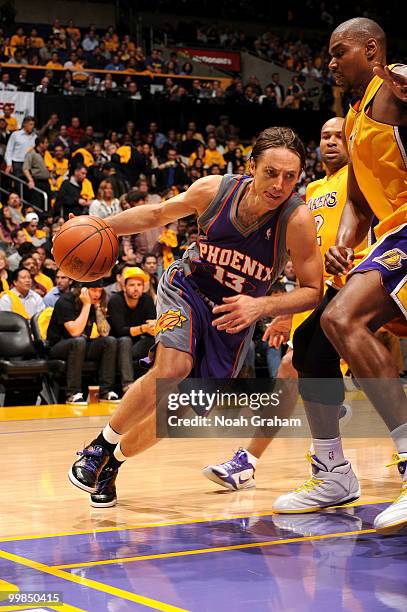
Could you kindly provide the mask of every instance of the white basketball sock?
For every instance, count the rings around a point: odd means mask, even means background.
[[[343,452],[341,437],[331,439],[313,439],[312,442],[314,448],[314,452],[317,457],[327,468],[329,472],[335,467],[346,462]]]
[[[114,451],[114,458],[121,463],[125,461],[127,458],[122,452],[120,446],[120,444],[117,444]]]
[[[258,458],[257,458],[246,449],[241,449],[246,453],[248,460],[248,462],[252,464],[254,468],[255,467],[258,460]]]
[[[103,430],[102,434],[105,440],[110,444],[118,444],[120,440],[121,436],[121,435],[111,428],[110,424],[107,424]]]

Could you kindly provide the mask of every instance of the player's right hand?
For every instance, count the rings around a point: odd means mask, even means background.
[[[263,335],[262,340],[268,343],[271,348],[280,348],[282,344],[287,343],[289,339],[292,321],[292,315],[281,315],[274,318],[272,322],[267,326],[266,330]]]
[[[346,274],[351,270],[353,261],[355,257],[353,248],[341,246],[334,246],[329,248],[325,255],[325,265],[326,271],[330,274]]]
[[[89,293],[88,288],[84,287],[82,287],[79,297],[83,304],[84,305],[91,305],[91,299]]]

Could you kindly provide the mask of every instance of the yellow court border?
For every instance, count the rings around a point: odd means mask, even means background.
[[[0,558],[7,560],[12,562],[74,583],[83,586],[131,601],[147,607],[165,612],[189,612],[184,609],[147,597],[90,579],[78,576],[62,570],[57,569],[39,562],[33,561],[24,557],[0,550]]]
[[[90,404],[86,406],[78,407],[62,404],[55,404],[27,406],[0,407],[0,422],[11,422],[65,418],[78,418],[96,416],[111,416],[117,407],[117,404],[109,404],[101,402],[96,404]]]
[[[268,547],[276,545],[287,544],[326,539],[357,535],[363,535],[371,533],[376,533],[376,529],[371,529],[326,534],[311,536],[304,536],[279,540],[241,544],[220,547],[163,553],[141,556],[95,561],[53,566],[48,566],[57,569],[69,569],[130,562],[149,560],[172,558],[178,557],[212,553],[223,552],[253,548],[257,548]]]
[[[235,520],[245,518],[252,518],[276,515],[277,513],[270,511],[267,512],[239,515],[218,516],[199,518],[192,518],[175,521],[167,521],[151,523],[144,523],[122,527],[107,527],[69,532],[62,532],[41,534],[12,536],[0,537],[0,544],[5,542],[20,541],[46,538],[63,537],[100,533],[122,531],[160,527],[209,522],[220,521]],[[345,505],[331,506],[321,510],[318,512],[326,512],[333,509],[341,509],[393,502],[395,498],[392,499],[363,501],[359,501]]]

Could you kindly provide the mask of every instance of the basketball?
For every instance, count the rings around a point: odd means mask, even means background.
[[[82,215],[71,219],[64,223],[54,239],[52,252],[55,261],[61,271],[73,280],[87,282],[98,280],[109,272],[115,263],[118,255],[119,248],[117,236],[107,223],[97,216]]]

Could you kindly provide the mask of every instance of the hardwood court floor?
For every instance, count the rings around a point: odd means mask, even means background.
[[[248,441],[228,439],[167,439],[123,465],[118,481],[119,505],[109,509],[91,509],[86,495],[68,483],[67,471],[78,451],[104,426],[111,408],[105,404],[75,411],[64,406],[0,408],[0,440],[2,444],[2,503],[0,507],[0,611],[33,610],[65,612],[128,611],[156,609],[166,612],[223,612],[226,607],[236,612],[275,610],[283,612],[390,610],[404,611],[407,598],[405,535],[380,537],[373,528],[374,517],[399,493],[400,483],[395,468],[385,469],[393,451],[384,429],[366,401],[359,397],[354,403],[355,416],[344,430],[357,437],[345,437],[346,452],[361,480],[362,498],[354,504],[309,515],[271,515],[272,499],[308,478],[308,465],[303,457],[309,447],[308,437],[275,439],[267,450],[256,471],[256,489],[232,493],[218,488],[200,475],[203,465],[230,459],[235,449]],[[64,599],[63,605],[48,603],[31,606],[8,605],[12,597],[26,594],[59,593]]]
[[[67,472],[77,452],[106,424],[110,407],[100,405],[92,408],[93,413],[98,412],[104,416],[89,416],[58,418],[69,413],[66,406],[0,409],[0,439],[3,451],[2,480],[3,502],[0,506],[0,538],[58,533],[69,533],[98,528],[123,528],[137,524],[202,520],[209,518],[270,514],[273,500],[280,494],[299,484],[308,477],[308,465],[304,458],[310,442],[305,438],[297,439],[276,438],[258,465],[256,476],[256,489],[234,493],[218,488],[201,475],[201,469],[209,463],[216,463],[229,459],[237,448],[248,441],[229,439],[188,439],[164,440],[143,454],[128,461],[121,469],[118,481],[118,506],[110,509],[94,509],[89,506],[88,495],[73,487],[68,481]],[[396,468],[384,468],[391,458],[393,447],[389,439],[381,436],[373,438],[351,437],[345,439],[346,453],[361,481],[362,503],[394,499],[399,491],[400,483]],[[366,402],[361,401],[359,408],[363,410]],[[38,418],[42,411],[48,418]],[[357,429],[357,422],[348,426]],[[365,417],[372,419],[370,412]]]

